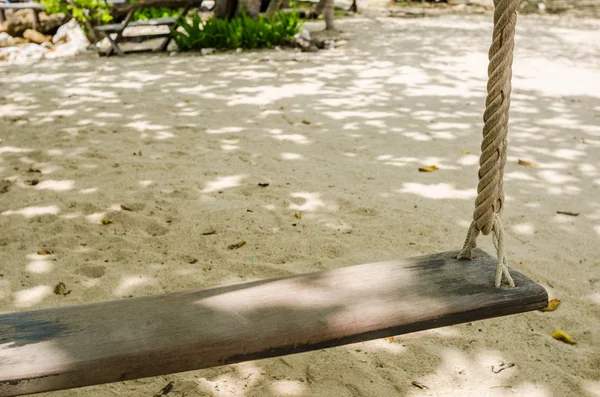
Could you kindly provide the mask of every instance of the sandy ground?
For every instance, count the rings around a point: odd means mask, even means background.
[[[107,59],[88,56],[24,65],[0,65],[0,181],[0,224],[0,312],[50,307],[182,290],[457,249],[461,246],[473,209],[491,26],[489,17],[447,17],[404,20],[355,18],[339,23],[350,39],[341,49],[310,54],[289,51],[255,52],[209,56],[149,54]],[[563,300],[557,312],[535,312],[461,325],[326,350],[167,376],[51,393],[46,396],[152,396],[173,380],[172,396],[600,396],[600,113],[600,21],[520,17],[514,70],[509,159],[505,175],[507,248],[511,265],[546,287],[551,297]],[[570,346],[550,338],[554,329],[564,329],[579,342]],[[59,281],[73,292],[66,296],[52,294]],[[436,164],[440,171],[419,174],[418,167]],[[227,246],[244,239],[247,245],[230,251]],[[519,166],[518,159],[536,162],[538,167]],[[490,238],[484,238],[482,246],[492,252]],[[53,256],[36,255],[37,250],[52,250]],[[556,211],[573,211],[580,216],[559,215]],[[411,384],[414,380],[428,387],[422,390]],[[508,369],[494,374],[503,361]],[[110,219],[115,223],[103,226],[100,219]],[[201,235],[214,227],[216,235]]]

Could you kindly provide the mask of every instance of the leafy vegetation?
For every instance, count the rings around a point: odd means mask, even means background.
[[[41,0],[41,4],[44,6],[47,13],[52,14],[63,13],[67,15],[70,15],[81,23],[85,23],[87,21],[103,24],[110,22],[112,20],[107,3],[103,0],[73,0],[68,2],[64,0]]]
[[[290,41],[300,30],[302,26],[298,13],[289,13],[281,12],[275,13],[271,16],[260,15],[255,20],[242,11],[241,15],[235,17],[229,20],[225,19],[211,18],[204,22],[198,13],[194,13],[190,21],[183,21],[179,24],[183,30],[174,32],[174,38],[180,49],[187,50],[206,48],[229,49],[242,48],[246,49],[259,48],[269,48]]]

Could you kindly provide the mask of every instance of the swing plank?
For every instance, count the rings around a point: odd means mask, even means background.
[[[457,252],[448,252],[400,260],[366,264],[289,277],[248,282],[199,290],[39,310],[0,314],[0,396],[10,396],[113,382],[185,371],[308,351],[544,308],[547,303],[547,294],[544,288],[514,270],[510,271],[518,287],[514,289],[497,289],[492,286],[496,259],[478,248],[474,261],[455,260]]]

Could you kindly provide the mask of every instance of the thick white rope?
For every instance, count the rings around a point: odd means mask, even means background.
[[[504,231],[500,216],[504,203],[503,180],[504,168],[506,161],[506,154],[514,43],[514,37],[517,18],[516,12],[521,0],[495,0],[493,40],[489,50],[488,80],[487,89],[486,108],[484,114],[483,141],[481,145],[481,149],[478,190],[478,195],[475,202],[476,206],[463,248],[458,258],[472,259],[472,251],[476,246],[476,240],[480,233],[487,235],[493,232],[493,239],[497,252],[498,262],[495,283],[496,287],[500,287],[504,281],[514,288],[514,282],[508,271],[507,260],[504,248]]]

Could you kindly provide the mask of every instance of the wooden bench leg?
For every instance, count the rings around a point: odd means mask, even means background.
[[[119,36],[120,38],[120,33],[118,33],[116,39],[111,39],[113,38],[109,35],[111,34],[106,34],[106,37],[109,41],[111,45],[111,49],[107,52],[107,56],[111,55],[113,51],[119,56],[123,56],[125,55],[123,51],[120,48],[118,44]]]
[[[190,5],[186,5],[182,11],[178,16],[175,22],[171,28],[170,26],[169,33],[169,37],[166,38],[163,42],[160,48],[161,51],[166,51],[169,44],[172,38],[172,34],[174,30],[176,30],[179,25],[179,22],[184,18],[185,18],[190,9]]]

